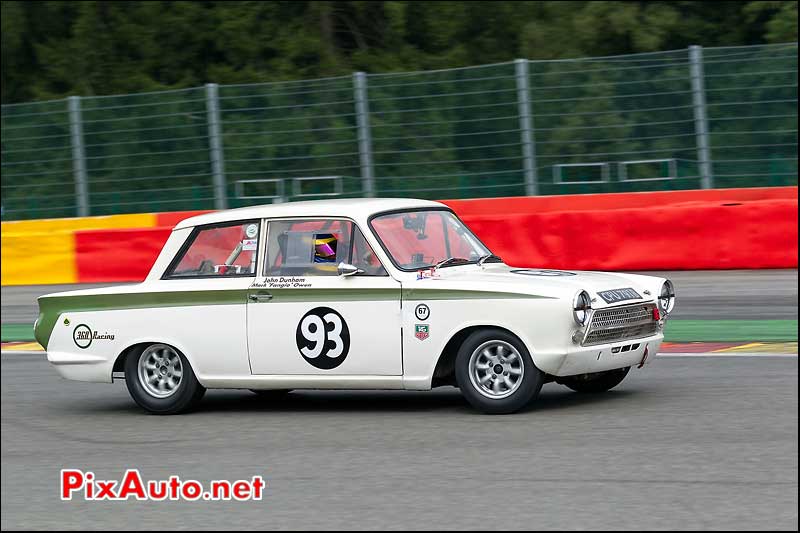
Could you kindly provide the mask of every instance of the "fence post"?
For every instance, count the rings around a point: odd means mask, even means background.
[[[355,108],[356,108],[357,129],[361,174],[363,185],[363,192],[366,197],[375,197],[374,173],[372,157],[371,136],[369,120],[369,114],[366,76],[364,72],[355,72],[353,75]]]
[[[525,183],[526,196],[534,196],[538,194],[538,184],[533,135],[533,123],[531,112],[529,81],[528,60],[522,59],[515,59],[518,111],[520,119],[521,142],[522,146]]]
[[[710,189],[714,187],[714,183],[710,152],[707,111],[704,83],[703,58],[702,46],[692,45],[689,49],[690,70],[696,140],[697,154],[701,180],[701,188]]]
[[[224,159],[221,134],[221,125],[218,98],[218,84],[209,82],[206,86],[206,100],[208,131],[214,194],[214,201],[215,209],[220,210],[227,208],[227,199],[226,182],[224,170]]]
[[[68,101],[69,120],[70,126],[72,155],[77,211],[77,215],[81,217],[90,216],[90,210],[88,192],[88,183],[82,126],[80,96],[69,96]]]

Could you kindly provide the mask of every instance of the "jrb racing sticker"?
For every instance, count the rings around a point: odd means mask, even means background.
[[[115,336],[113,334],[105,333],[101,334],[96,331],[92,331],[86,324],[79,324],[73,331],[73,338],[74,342],[79,348],[84,349],[88,348],[94,340],[114,340]],[[65,325],[69,325],[69,321],[65,319]]]

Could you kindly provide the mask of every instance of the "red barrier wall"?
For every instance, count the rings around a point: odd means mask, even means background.
[[[75,232],[76,257],[78,281],[82,283],[101,282],[142,281],[147,275],[171,232],[171,227],[164,228],[128,229],[91,230]]]
[[[608,194],[588,194],[549,196],[493,198],[489,199],[442,200],[462,216],[508,214],[512,213],[521,214],[540,213],[548,211],[557,211],[561,212],[595,210],[624,209],[643,207],[661,207],[668,205],[695,202],[730,203],[763,200],[786,199],[798,201],[798,187],[774,187],[768,188],[715,189],[707,190],[666,191]]]
[[[726,202],[697,202],[659,207],[607,210],[491,215],[463,214],[463,219],[488,246],[512,265],[567,269],[598,270],[662,270],[796,268],[798,264],[798,221],[796,200],[765,200],[730,204]]]
[[[798,268],[798,191],[797,187],[773,188],[508,198],[446,201],[491,249],[511,265],[566,269],[601,270],[660,270]],[[80,282],[140,281],[145,278],[174,225],[179,221],[199,212],[159,213],[156,228],[87,230],[75,232],[77,277]]]
[[[172,228],[178,224],[178,223],[183,220],[194,216],[212,212],[207,210],[200,211],[183,211],[173,212],[157,213],[155,227],[167,227]]]

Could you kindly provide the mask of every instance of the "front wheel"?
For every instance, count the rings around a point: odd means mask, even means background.
[[[534,365],[527,348],[515,337],[509,333],[498,329],[484,329],[472,333],[462,344],[457,355],[455,372],[457,382],[463,395],[472,406],[487,414],[507,414],[517,411],[526,405],[540,392],[544,379],[543,373]]]
[[[587,374],[566,378],[562,378],[558,381],[574,391],[582,393],[601,393],[609,390],[620,384],[629,372],[630,366],[624,368],[603,372]]]
[[[138,405],[151,413],[164,415],[181,413],[190,409],[201,399],[206,390],[198,381],[186,357],[173,347],[165,344],[158,343],[146,346],[129,354],[125,361],[125,378],[127,387],[131,396]]]

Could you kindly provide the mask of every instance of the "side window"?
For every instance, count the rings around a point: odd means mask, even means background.
[[[167,278],[254,276],[256,263],[259,234],[259,221],[246,221],[195,229],[189,244],[181,249],[180,255],[172,262],[165,276]]]
[[[270,276],[338,276],[337,266],[341,261],[349,261],[351,237],[353,225],[350,221],[321,219],[319,220],[282,220],[269,222],[267,257],[264,274]]]
[[[353,248],[351,260],[351,264],[364,271],[363,275],[376,276],[388,276],[388,274],[361,231],[357,228],[354,228],[353,243]]]

